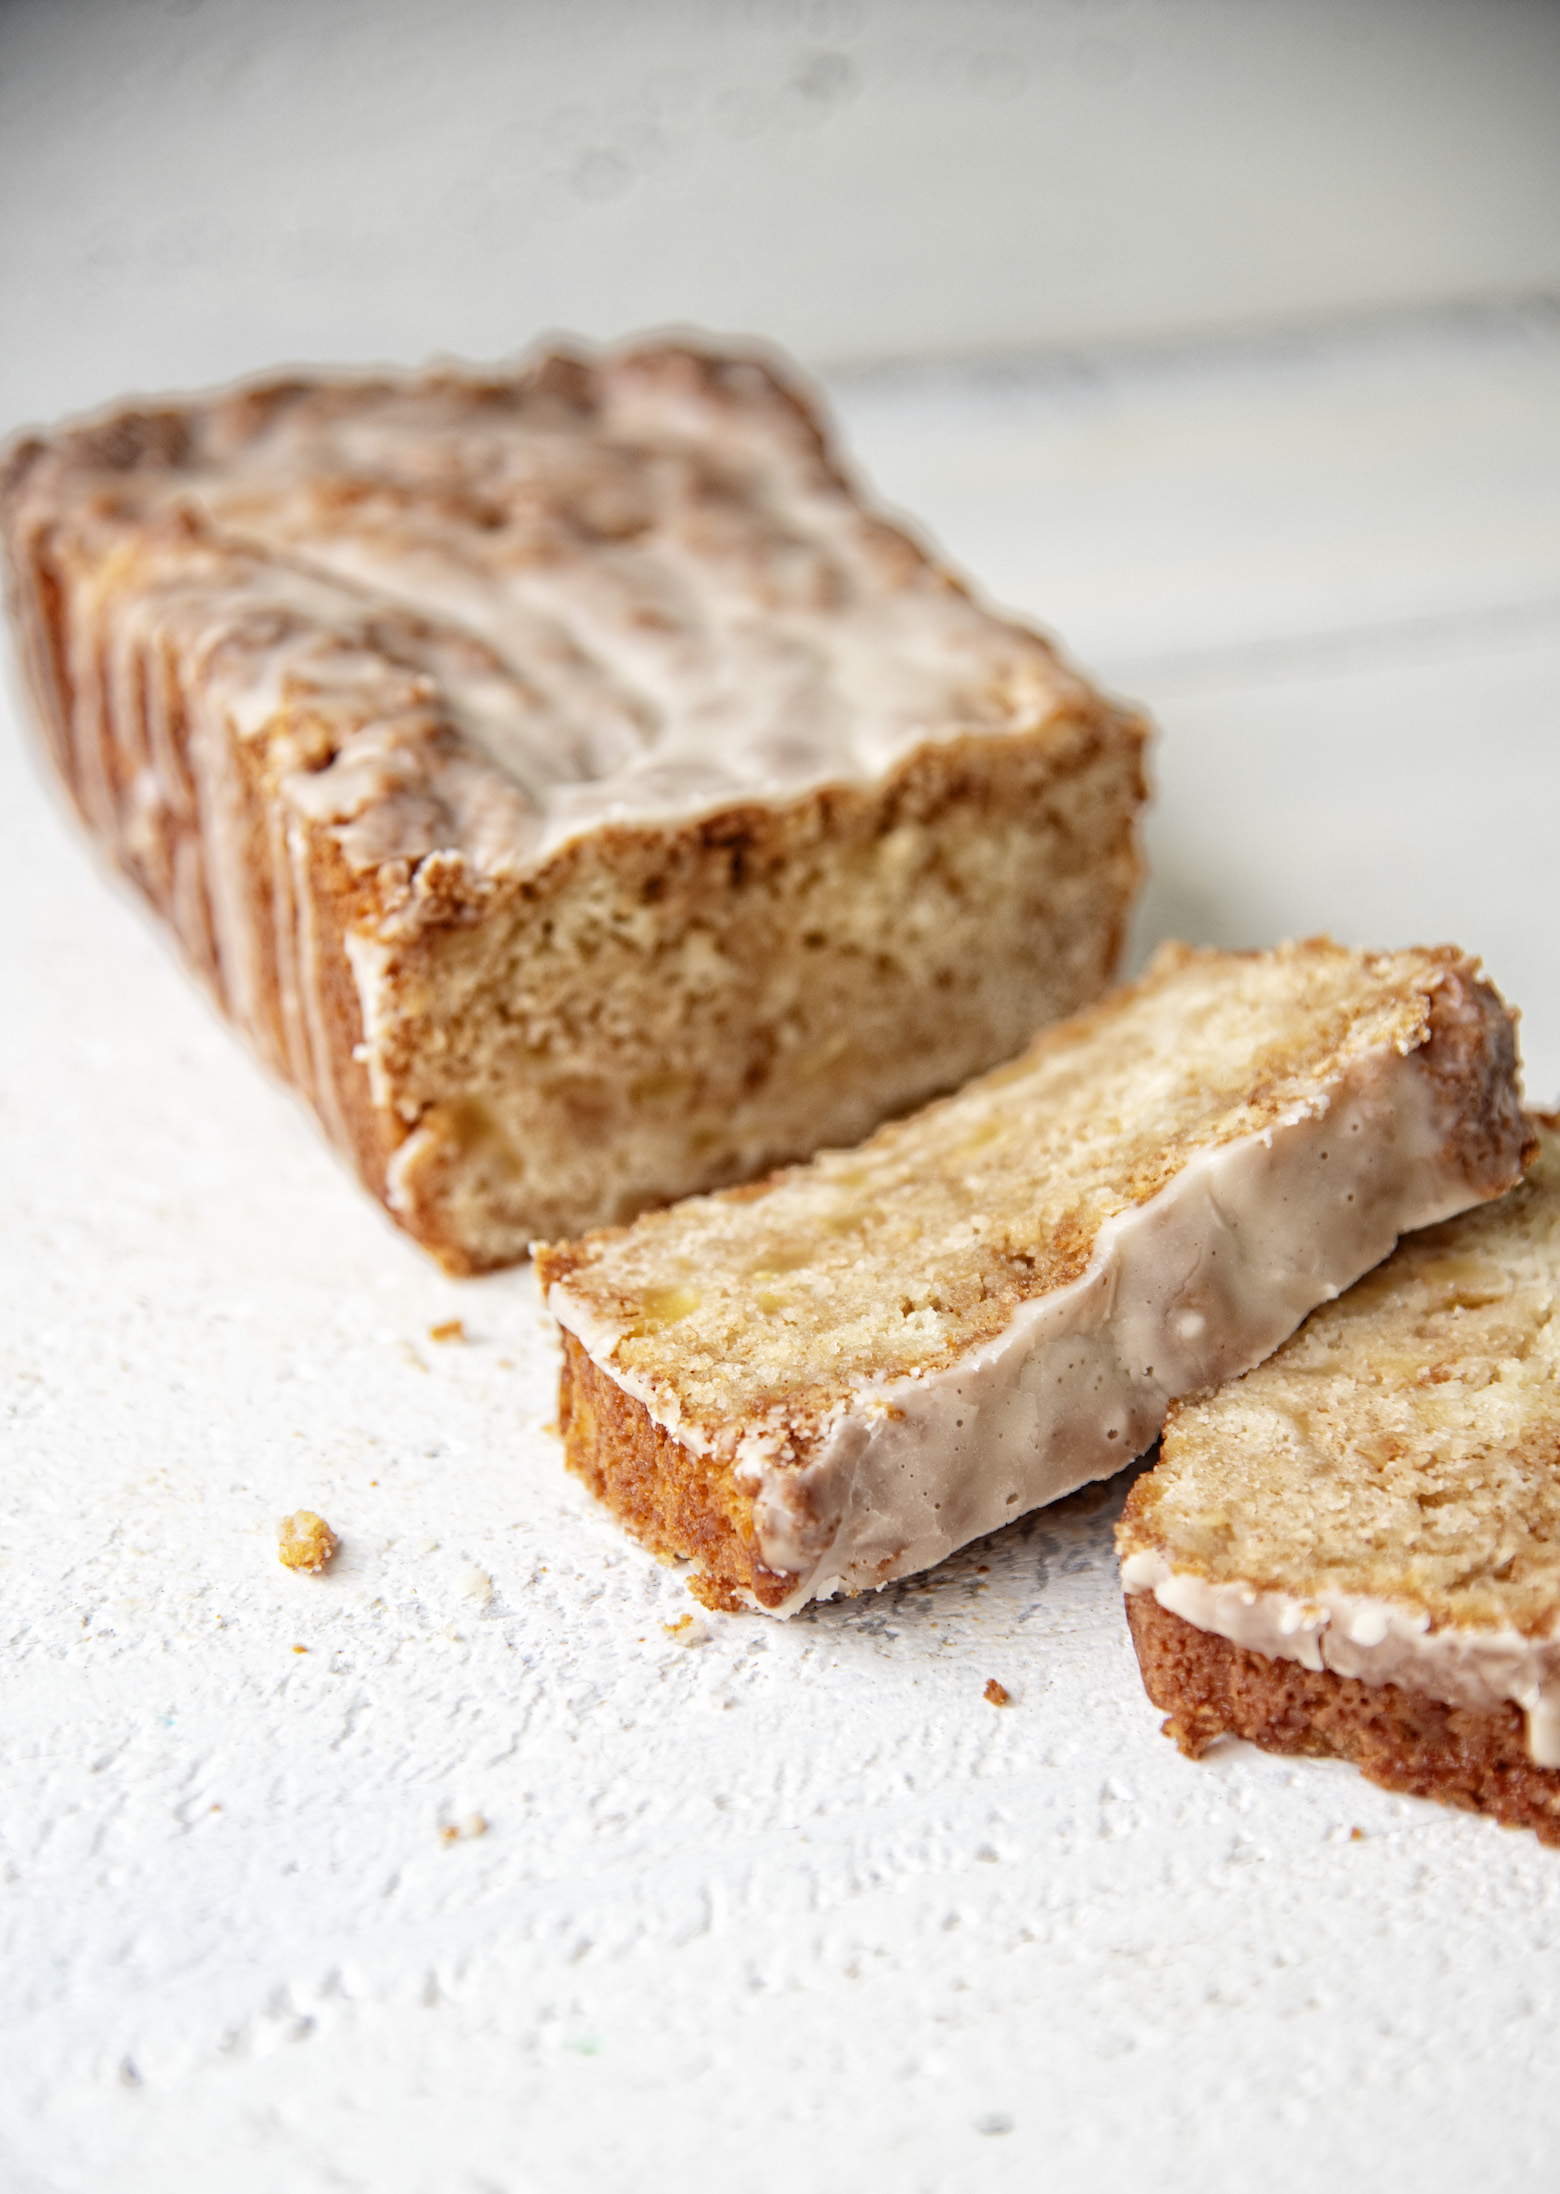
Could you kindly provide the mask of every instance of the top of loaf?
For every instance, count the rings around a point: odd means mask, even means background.
[[[72,618],[93,620],[107,675],[144,680],[172,651],[184,692],[224,711],[298,809],[329,829],[359,877],[445,854],[471,886],[534,869],[564,842],[604,825],[664,824],[756,802],[780,804],[824,783],[877,781],[927,740],[1027,732],[1101,713],[1099,700],[1036,633],[990,614],[904,531],[870,512],[841,471],[809,401],[765,359],[664,344],[591,355],[549,350],[506,372],[277,380],[191,400],[123,410],[16,445],[5,471],[0,506],[13,558],[70,590]]]
[[[1041,1034],[1021,1058],[845,1152],[828,1153],[756,1185],[699,1198],[537,1255],[555,1313],[663,1422],[717,1443],[779,1411],[803,1438],[844,1395],[876,1381],[933,1374],[1004,1331],[1022,1305],[1083,1276],[1105,1223],[1143,1206],[1199,1155],[1326,1111],[1351,1068],[1391,1073],[1410,1053],[1423,1056],[1429,1163],[1452,1152],[1473,1196],[1494,1194],[1517,1176],[1529,1130],[1516,1095],[1511,1020],[1475,964],[1449,948],[1362,954],[1316,939],[1255,955],[1164,947],[1143,979]]]
[[[1210,1395],[1173,1407],[1159,1467],[1135,1486],[1118,1533],[1123,1554],[1155,1551],[1176,1571],[1307,1600],[1326,1592],[1397,1602],[1443,1626],[1550,1634],[1560,1606],[1560,1122],[1544,1121],[1538,1160],[1522,1184],[1495,1202],[1406,1239],[1384,1264],[1310,1319],[1267,1363]]]

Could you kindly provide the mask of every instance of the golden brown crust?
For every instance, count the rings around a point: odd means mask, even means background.
[[[1148,1697],[1168,1718],[1164,1729],[1188,1758],[1196,1759],[1221,1735],[1240,1737],[1276,1754],[1344,1757],[1384,1788],[1491,1815],[1505,1826],[1531,1829],[1542,1841],[1560,1847],[1560,1771],[1537,1768],[1527,1752],[1524,1715],[1513,1703],[1482,1711],[1454,1707],[1390,1684],[1375,1685],[1256,1653],[1194,1626],[1161,1606],[1150,1591],[1126,1595],[1127,1617]]]
[[[797,1579],[768,1569],[755,1552],[751,1498],[736,1484],[729,1458],[698,1457],[655,1424],[644,1407],[597,1366],[574,1336],[564,1331],[559,1420],[567,1465],[632,1533],[659,1555],[698,1564],[689,1589],[708,1608],[732,1611],[755,1602],[769,1609],[782,1603]],[[558,1251],[537,1259],[545,1272],[557,1266]]]

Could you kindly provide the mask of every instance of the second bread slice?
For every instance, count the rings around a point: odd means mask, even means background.
[[[1118,1529],[1128,1616],[1146,1687],[1182,1752],[1196,1758],[1221,1735],[1240,1736],[1279,1754],[1336,1754],[1385,1787],[1480,1811],[1560,1846],[1560,1219],[1560,1121],[1541,1119],[1540,1155],[1520,1187],[1487,1207],[1418,1234],[1248,1376],[1170,1410],[1160,1464],[1131,1488]]]
[[[1245,1370],[1390,1251],[1397,1237],[1500,1193],[1519,1179],[1532,1136],[1518,1096],[1512,1019],[1475,964],[1451,949],[1360,955],[1319,939],[1267,955],[1163,950],[1144,980],[1044,1034],[1019,1060],[848,1151],[540,1253],[540,1274],[566,1342],[561,1417],[569,1463],[639,1537],[697,1566],[692,1588],[707,1605],[788,1613],[811,1598],[880,1585],[1129,1461],[1155,1438],[1170,1400]]]

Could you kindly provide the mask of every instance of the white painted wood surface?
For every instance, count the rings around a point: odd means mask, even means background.
[[[1309,2189],[1321,2182],[1527,2190],[1553,2175],[1560,1974],[1560,1855],[1488,1823],[1376,1792],[1346,1769],[1227,1747],[1192,1767],[1160,1738],[1128,1648],[1109,1541],[1118,1488],[1031,1517],[919,1582],[789,1623],[700,1617],[692,1648],[666,1630],[692,1603],[566,1481],[549,1432],[555,1359],[528,1274],[449,1283],[389,1228],[207,1009],[123,891],[101,877],[6,721],[0,745],[0,1353],[6,1410],[0,1560],[0,2183],[12,2194],[491,2194],[831,2182],[911,2189]],[[1560,1091],[1560,956],[1552,857],[1560,811],[1560,321],[1534,313],[1385,325],[1371,335],[1044,373],[856,379],[836,389],[858,454],[1000,597],[1040,616],[1161,718],[1153,881],[1139,931],[1254,942],[1319,926],[1382,943],[1449,935],[1479,950],[1520,1003],[1538,1091]],[[344,1541],[328,1578],[289,1576],[274,1558],[277,1518],[316,1506]],[[469,1339],[438,1346],[429,1327],[455,1316]]]
[[[5,0],[0,19],[0,420],[54,416],[122,388],[201,383],[284,358],[340,360],[503,354],[547,326],[609,339],[634,326],[678,320],[768,334],[812,361],[965,355],[1121,342],[1560,288],[1560,13],[1551,0],[437,0]]]

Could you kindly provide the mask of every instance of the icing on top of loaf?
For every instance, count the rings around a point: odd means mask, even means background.
[[[1038,634],[992,615],[903,531],[871,513],[839,470],[811,410],[763,361],[663,345],[589,358],[552,352],[499,377],[449,371],[395,378],[282,381],[70,429],[43,447],[19,493],[52,528],[51,555],[99,589],[107,651],[181,660],[181,680],[265,748],[294,805],[332,830],[353,871],[448,851],[488,880],[533,868],[573,837],[602,825],[666,823],[753,802],[783,803],[825,783],[876,781],[925,741],[1036,730],[1099,705]]]

